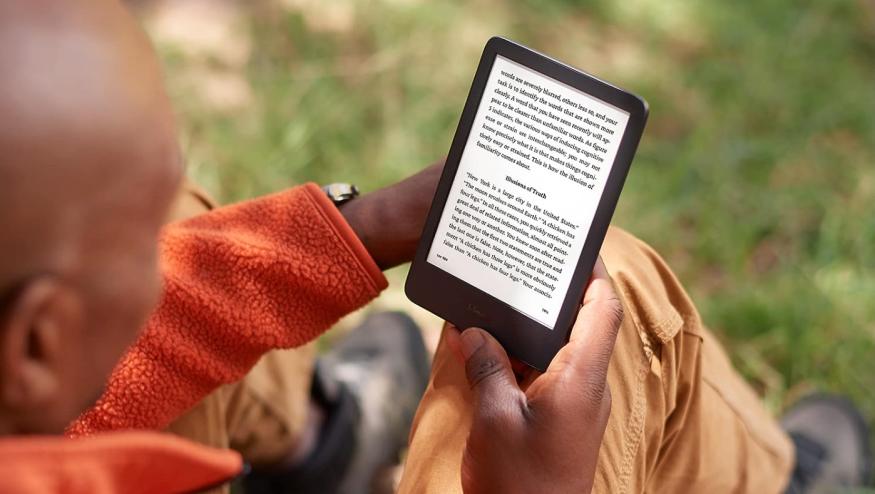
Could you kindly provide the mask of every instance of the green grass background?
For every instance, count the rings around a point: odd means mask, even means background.
[[[446,154],[483,45],[491,35],[505,35],[644,96],[651,105],[650,120],[613,221],[656,246],[685,284],[707,323],[729,347],[736,364],[776,410],[807,390],[820,389],[849,394],[875,419],[875,133],[875,3],[867,0],[742,0],[508,1],[340,0],[320,2],[297,1],[259,1],[237,10],[236,33],[249,44],[244,56],[235,58],[190,53],[171,42],[158,42],[184,133],[184,144],[192,174],[223,201],[239,200],[307,181],[353,181],[368,191],[399,179]],[[231,109],[206,102],[197,80],[187,76],[194,65],[203,73],[237,77],[248,97]]]

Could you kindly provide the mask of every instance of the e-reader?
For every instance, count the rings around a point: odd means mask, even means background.
[[[488,330],[511,355],[543,371],[561,347],[566,343],[647,119],[648,107],[642,98],[565,64],[506,39],[494,37],[485,46],[404,288],[410,300],[462,329],[475,326]]]

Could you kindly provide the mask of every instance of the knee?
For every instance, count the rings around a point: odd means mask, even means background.
[[[610,227],[601,251],[601,255],[626,308],[626,315],[639,329],[656,337],[664,344],[672,339],[685,324],[699,320],[698,313],[683,287],[666,263],[650,246],[627,232],[618,228]]]

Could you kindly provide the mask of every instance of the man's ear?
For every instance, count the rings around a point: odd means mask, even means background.
[[[56,400],[61,387],[63,369],[61,353],[66,339],[64,333],[77,325],[80,312],[77,300],[67,288],[56,278],[45,276],[27,281],[8,302],[0,329],[0,404],[8,415],[25,414],[42,408]]]

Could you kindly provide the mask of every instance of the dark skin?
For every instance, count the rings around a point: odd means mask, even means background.
[[[443,168],[444,160],[440,160],[420,172],[397,183],[344,204],[340,206],[340,211],[371,254],[379,267],[384,270],[411,261],[414,256],[429,208]]]
[[[599,449],[610,413],[611,397],[607,381],[607,371],[623,315],[623,308],[604,265],[600,258],[596,264],[568,344],[561,349],[544,373],[527,372],[522,383],[518,381],[509,358],[499,343],[482,329],[474,328],[449,333],[449,346],[456,349],[465,364],[466,374],[475,396],[473,423],[463,455],[462,483],[465,493],[579,493],[592,491]]]
[[[136,336],[161,295],[157,253],[159,233],[179,185],[182,169],[173,115],[153,51],[131,16],[114,0],[35,0],[27,2],[0,2],[0,172],[0,396],[0,435],[58,433],[98,396],[111,369]],[[496,341],[480,330],[468,330],[453,343],[466,358],[470,382],[476,394],[475,417],[465,455],[463,482],[467,492],[585,492],[590,486],[610,401],[604,378],[618,322],[619,304],[603,268],[597,269],[571,340],[544,375],[535,377],[525,391],[519,388],[506,355]],[[340,209],[379,266],[385,269],[412,260],[442,167],[441,161],[403,181],[350,202]]]
[[[110,2],[0,2],[0,105],[0,211],[0,298],[0,434],[57,433],[99,395],[107,376],[125,348],[130,345],[157,300],[160,289],[157,267],[157,236],[182,174],[171,108],[161,88],[160,68],[150,53],[150,45],[122,7]]]

